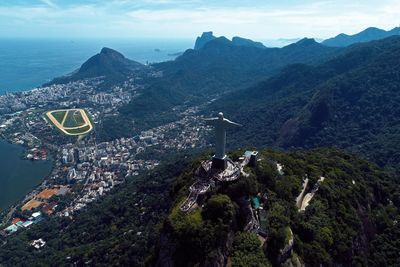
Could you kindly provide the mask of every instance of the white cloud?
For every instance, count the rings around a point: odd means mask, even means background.
[[[50,7],[55,8],[58,6],[52,1],[50,0],[40,0],[41,2]]]
[[[316,1],[305,4],[285,5],[267,1],[258,1],[256,5],[252,6],[247,3],[242,5],[240,3],[225,5],[223,1],[216,5],[211,5],[199,0],[184,1],[180,0],[142,0],[138,1],[118,0],[112,0],[104,2],[92,2],[92,4],[68,4],[60,5],[61,1],[47,0],[41,0],[45,5],[33,6],[0,6],[0,36],[29,34],[34,35],[45,35],[104,37],[110,36],[131,37],[139,36],[156,37],[193,37],[206,30],[213,30],[219,35],[225,35],[229,37],[236,35],[258,39],[286,38],[303,37],[319,37],[326,38],[342,32],[353,33],[360,31],[369,26],[381,27],[387,29],[396,26],[400,21],[400,0],[372,1]]]

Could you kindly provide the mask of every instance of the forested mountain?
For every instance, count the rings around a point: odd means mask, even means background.
[[[400,114],[400,63],[398,59],[400,55],[400,37],[395,36],[383,40],[352,46],[333,59],[316,66],[300,65],[292,65],[287,67],[277,75],[255,86],[226,95],[206,109],[226,112],[233,120],[244,123],[246,126],[234,133],[231,143],[236,145],[275,146],[286,148],[297,147],[339,146],[358,153],[384,166],[397,168],[400,163],[400,126],[398,118]]]
[[[179,105],[187,101],[197,104],[226,92],[247,88],[277,73],[286,65],[296,63],[314,64],[322,62],[340,52],[338,48],[327,47],[316,42],[312,39],[304,39],[296,43],[283,48],[261,48],[235,45],[229,40],[224,37],[220,37],[206,43],[203,48],[196,50],[189,49],[184,54],[173,61],[166,62],[152,65],[154,68],[163,72],[163,77],[156,79],[143,94],[131,101],[133,102],[120,109],[122,116],[128,116],[138,122],[143,121],[151,122],[155,125],[175,115],[171,108],[175,105]]]
[[[154,67],[163,71],[165,78],[179,84],[182,91],[186,93],[203,95],[205,94],[222,93],[226,91],[233,91],[254,84],[261,79],[271,76],[276,73],[283,67],[289,64],[297,63],[312,64],[322,62],[336,54],[341,49],[327,47],[318,43],[313,39],[309,39],[305,38],[295,43],[282,48],[261,48],[235,45],[233,42],[224,37],[220,37],[208,42],[201,50],[195,50],[189,49],[184,54],[173,61],[155,64]]]
[[[261,160],[256,168],[248,168],[244,171],[249,174],[234,182],[227,182],[216,186],[194,210],[187,213],[181,212],[179,208],[187,195],[188,188],[194,181],[192,171],[185,172],[176,181],[172,191],[174,202],[161,230],[160,240],[153,261],[156,266],[225,266],[226,262],[230,266],[298,266],[302,263],[309,266],[394,266],[399,263],[400,252],[399,243],[399,220],[400,191],[396,180],[386,175],[373,165],[336,150],[321,149],[306,152],[284,153],[265,151],[261,152]],[[245,231],[249,221],[248,209],[250,198],[258,194],[264,196],[264,209],[268,239],[263,246],[256,234]],[[295,204],[307,176],[309,180],[308,189],[317,188],[313,197],[304,211],[299,211]],[[276,161],[283,165],[283,174],[277,172]],[[241,154],[236,152],[232,159]]]
[[[48,84],[59,83],[67,83],[67,82],[103,76],[107,80],[116,81],[120,81],[126,78],[126,76],[136,70],[143,69],[145,66],[135,61],[126,58],[120,53],[112,49],[104,47],[99,54],[97,54],[85,61],[79,69],[69,75],[57,78],[56,78]]]
[[[389,37],[395,35],[400,35],[400,27],[396,27],[391,30],[387,31],[374,27],[370,27],[358,33],[353,35],[349,35],[342,33],[334,37],[325,40],[321,43],[328,46],[339,47],[348,46],[352,44],[363,42],[367,42],[381,39]]]

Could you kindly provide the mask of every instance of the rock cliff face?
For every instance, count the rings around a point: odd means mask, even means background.
[[[159,247],[157,260],[155,264],[153,265],[156,267],[173,267],[174,265],[173,255],[176,248],[176,242],[173,242],[171,235],[163,233],[161,233],[159,240]]]
[[[217,38],[214,36],[212,31],[209,32],[202,32],[204,33],[200,36],[202,37],[197,37],[194,48],[195,50],[199,50],[207,43]]]
[[[160,235],[159,248],[157,260],[153,266],[154,267],[170,267],[179,266],[174,259],[174,255],[176,251],[176,244],[180,241],[174,240],[172,236],[168,234],[163,233]],[[203,262],[202,266],[213,267],[222,267],[226,266],[227,261],[229,254],[231,250],[235,232],[231,231],[228,234],[226,239],[217,250],[214,251],[214,255],[208,259],[204,262]]]
[[[215,267],[222,267],[226,266],[229,255],[231,251],[235,233],[231,230],[227,235],[225,240],[221,245],[215,252],[214,256],[209,258],[204,264],[204,266]]]

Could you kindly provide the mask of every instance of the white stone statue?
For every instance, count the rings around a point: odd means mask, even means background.
[[[224,117],[222,112],[220,112],[217,118],[213,118],[205,119],[206,123],[213,126],[215,129],[216,144],[216,148],[215,155],[213,159],[213,164],[215,160],[221,160],[226,161],[225,147],[226,145],[226,130],[236,126],[243,126],[239,124],[231,121],[225,118]]]

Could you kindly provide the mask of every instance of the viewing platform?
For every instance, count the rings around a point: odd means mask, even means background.
[[[239,162],[235,162],[228,158],[227,159],[227,164],[225,169],[213,168],[212,160],[208,160],[201,162],[200,166],[194,171],[194,177],[198,180],[189,187],[190,194],[185,201],[180,207],[181,211],[186,212],[190,210],[196,203],[199,196],[205,194],[212,188],[217,184],[221,183],[234,181],[239,179],[244,167],[255,161],[255,156],[257,156],[257,151],[246,151],[244,155],[241,157]]]

